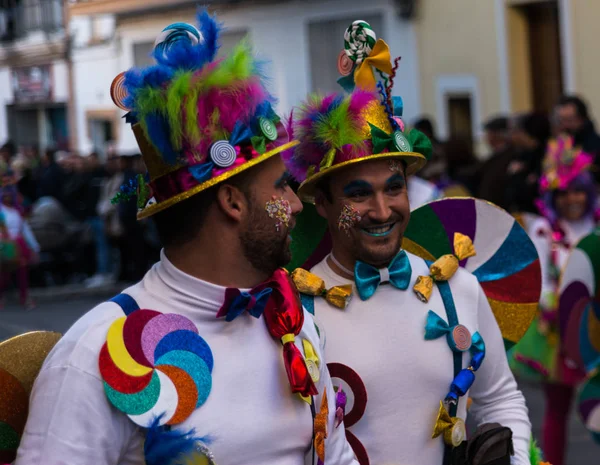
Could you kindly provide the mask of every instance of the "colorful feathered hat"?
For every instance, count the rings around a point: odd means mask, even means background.
[[[400,117],[402,112],[402,99],[392,97],[393,83],[400,58],[396,59],[392,65],[389,48],[383,40],[377,40],[374,32],[365,21],[355,21],[345,32],[345,47],[338,57],[338,70],[343,77],[338,81],[350,94],[346,96],[336,94],[325,96],[313,95],[307,100],[293,116],[289,129],[290,135],[299,140],[300,144],[283,155],[291,174],[301,183],[298,193],[303,200],[310,202],[314,201],[314,190],[319,180],[351,164],[382,158],[401,159],[406,165],[406,174],[413,174],[426,164],[432,153],[431,143],[423,133],[415,129],[407,130]]]
[[[127,198],[138,195],[138,218],[148,217],[219,183],[295,145],[272,107],[275,101],[265,88],[259,65],[247,43],[242,40],[225,59],[216,60],[220,27],[209,14],[202,10],[198,15],[198,28],[186,23],[171,24],[162,31],[156,40],[152,55],[157,64],[141,69],[134,68],[116,77],[111,86],[111,95],[116,105],[127,112],[126,119],[131,125],[148,171],[148,177],[138,177],[137,185],[124,186],[118,196]]]

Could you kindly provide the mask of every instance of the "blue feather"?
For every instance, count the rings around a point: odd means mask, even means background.
[[[169,429],[163,426],[159,426],[160,417],[155,420],[147,431],[144,446],[144,452],[146,465],[177,465],[187,454],[191,454],[195,451],[196,443],[200,441],[206,444],[210,443],[208,439],[195,437],[195,431],[192,429],[186,432]]]
[[[201,32],[204,39],[204,45],[208,53],[208,61],[212,62],[215,58],[219,47],[218,40],[222,26],[221,24],[217,23],[216,18],[210,16],[206,9],[200,9],[197,14],[197,20],[200,32]]]
[[[163,115],[153,112],[146,116],[145,121],[147,128],[147,134],[153,144],[166,163],[173,165],[177,163],[179,156],[179,154],[173,150],[170,140],[170,130],[168,120]]]

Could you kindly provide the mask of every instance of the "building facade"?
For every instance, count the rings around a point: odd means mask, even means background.
[[[370,22],[376,32],[389,43],[393,54],[402,56],[395,91],[404,98],[405,116],[411,119],[420,113],[419,69],[416,52],[416,37],[413,23],[401,16],[401,2],[389,0],[373,0],[369,3],[345,0],[261,1],[224,1],[207,2],[226,26],[222,39],[221,53],[226,52],[236,42],[246,36],[259,56],[268,61],[266,73],[271,77],[271,90],[279,99],[278,110],[285,114],[311,91],[337,91],[337,57],[343,46],[343,31],[353,20],[362,19]],[[75,96],[78,133],[77,146],[80,151],[100,150],[110,140],[116,141],[117,149],[123,153],[136,151],[137,147],[132,133],[122,119],[123,113],[114,107],[110,98],[110,84],[117,74],[135,65],[149,64],[149,55],[158,32],[168,24],[178,21],[193,22],[196,9],[196,2],[181,0],[88,0],[71,2],[69,6],[70,28],[73,41],[73,62],[75,81]]]
[[[419,0],[415,23],[419,58],[422,111],[436,121],[440,138],[470,138],[480,142],[482,134],[481,123],[490,117],[499,114],[506,115],[534,110],[550,113],[558,97],[565,93],[579,93],[589,103],[592,111],[600,119],[600,88],[596,83],[600,60],[600,53],[594,45],[600,35],[594,22],[600,13],[600,2],[585,0],[455,0],[451,2],[440,2],[436,0]]]
[[[69,115],[70,93],[69,89],[68,40],[64,27],[65,21],[63,4],[62,0],[0,0],[0,142],[12,141],[17,147],[28,146],[35,146],[43,149],[47,147],[68,147],[70,134]]]

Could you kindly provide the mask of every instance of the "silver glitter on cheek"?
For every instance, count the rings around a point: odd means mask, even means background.
[[[338,219],[338,229],[345,232],[349,235],[352,228],[362,220],[362,218],[359,211],[352,206],[347,204],[343,206]]]

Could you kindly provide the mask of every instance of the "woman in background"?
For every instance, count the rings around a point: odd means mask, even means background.
[[[0,256],[0,305],[4,305],[4,293],[10,282],[12,272],[15,271],[20,294],[20,304],[26,308],[33,308],[36,304],[28,297],[29,265],[37,262],[40,247],[23,214],[18,198],[18,194],[14,177],[7,175],[2,178],[2,185],[0,189],[1,200],[0,209],[0,243],[1,247]]]
[[[538,321],[533,323],[523,340],[514,349],[511,364],[516,372],[526,376],[533,374],[543,380],[546,401],[542,435],[544,456],[546,460],[554,465],[563,465],[566,451],[568,419],[576,386],[582,381],[585,374],[574,362],[566,357],[562,351],[558,327],[558,285],[561,271],[565,266],[571,251],[580,240],[595,230],[598,224],[597,193],[594,179],[589,171],[593,163],[593,156],[574,148],[571,138],[560,138],[550,142],[543,165],[540,186],[541,197],[536,203],[542,216],[527,222],[526,227],[539,255],[542,272],[542,293]]]

